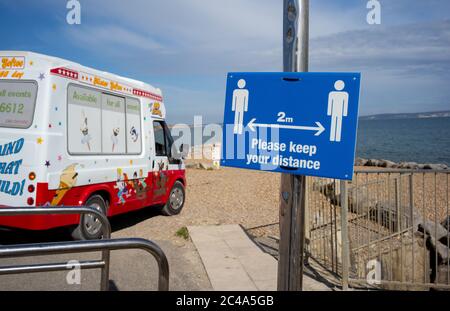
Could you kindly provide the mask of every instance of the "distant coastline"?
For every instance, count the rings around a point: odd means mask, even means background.
[[[362,120],[386,120],[409,119],[413,119],[436,118],[445,118],[450,117],[450,110],[448,111],[423,112],[419,113],[392,113],[380,114],[364,116],[360,116],[359,119]]]
[[[369,115],[359,116],[359,120],[387,120],[410,119],[417,119],[440,118],[450,118],[450,109],[445,111],[422,112],[418,113],[389,113]],[[179,125],[175,123],[171,123],[167,126],[171,129]],[[187,124],[189,128],[194,128],[194,124]],[[222,122],[215,123],[216,124],[223,126]],[[203,127],[210,123],[205,123],[201,125]],[[184,125],[186,123],[180,123]]]

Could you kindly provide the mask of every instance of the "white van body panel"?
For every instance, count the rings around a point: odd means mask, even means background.
[[[0,174],[0,204],[10,206],[29,206],[29,198],[36,200],[37,191],[29,192],[28,187],[46,183],[49,190],[58,190],[60,198],[64,196],[64,192],[75,186],[80,186],[107,183],[117,183],[117,188],[124,178],[144,178],[158,169],[153,162],[155,158],[153,126],[153,120],[164,120],[166,113],[161,91],[149,84],[86,67],[76,63],[31,52],[0,51],[0,83],[9,81],[37,83],[36,103],[31,125],[27,128],[13,128],[0,126],[0,145],[5,146],[23,139],[24,143],[19,153],[4,155],[0,151],[0,163],[6,163],[5,166],[14,161],[22,161],[16,172]],[[116,122],[119,134],[115,138],[115,132],[103,135],[103,150],[97,154],[89,151],[94,144],[93,138],[99,133],[92,133],[92,128],[98,128],[96,119],[90,111],[88,107],[72,111],[81,111],[77,117],[68,114],[69,102],[73,99],[75,105],[84,101],[80,106],[94,102],[102,107],[102,128],[108,122]],[[128,118],[128,109],[135,109],[138,104],[140,117],[130,117],[126,124],[118,117],[114,120],[114,109],[120,110],[125,104]],[[92,91],[96,94],[101,94],[102,101],[107,103],[99,103],[88,95],[72,94],[73,98],[69,99],[69,90],[72,87],[76,89]],[[127,147],[120,146],[121,150],[130,150],[133,142],[141,142],[141,152],[125,152],[115,153],[120,143],[125,141],[118,136],[125,137]],[[83,142],[73,148],[78,149],[89,145],[84,154],[68,150],[69,143],[68,139],[78,139]],[[68,130],[69,122],[79,122],[79,131]],[[20,184],[21,188],[17,194],[11,195],[13,183]],[[108,145],[104,140],[111,140],[113,146],[110,153],[104,150]],[[135,121],[135,130],[132,134],[128,125]],[[55,199],[46,203],[53,205],[59,201],[55,194]],[[86,135],[82,130],[86,130],[85,125],[90,128],[90,133]],[[177,169],[184,170],[184,164],[180,163]],[[111,103],[111,111],[103,109]],[[33,180],[29,178],[31,173],[37,176]],[[71,128],[78,128],[76,124]]]

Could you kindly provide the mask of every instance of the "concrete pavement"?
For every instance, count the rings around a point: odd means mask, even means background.
[[[170,290],[230,290],[255,291],[276,290],[277,278],[277,259],[264,252],[253,242],[239,225],[222,225],[220,226],[192,226],[188,228],[193,243],[186,241],[180,244],[165,240],[159,240],[155,241],[167,255],[170,267]],[[157,282],[157,266],[155,260],[145,252],[137,250],[124,250],[111,252],[111,272],[112,290],[156,290]],[[22,275],[0,276],[0,290],[44,290],[48,291],[61,290],[75,291],[80,290],[99,290],[100,270],[82,270],[80,284],[67,284],[67,271]],[[69,238],[57,231],[51,231],[38,233],[0,232],[0,244],[33,243],[40,242],[61,241]],[[70,260],[85,260],[100,259],[99,252],[86,254],[59,255],[9,259],[0,259],[0,266],[31,263],[66,262]],[[319,282],[314,278],[304,275],[304,290],[331,290],[323,283]],[[113,233],[113,238],[128,237],[128,233],[121,231]]]
[[[224,225],[216,226],[188,226],[190,236],[199,254],[204,265],[212,286],[214,290],[221,291],[258,291],[277,290],[277,260],[268,254],[264,252],[253,242],[239,225]],[[304,290],[331,290],[327,286],[305,275],[304,278]]]
[[[158,269],[155,259],[149,254],[140,250],[111,251],[111,263],[110,278],[111,290],[127,291],[132,290],[157,290]],[[154,241],[162,248],[168,258],[170,273],[169,284],[170,290],[212,290],[211,286],[201,261],[192,243],[185,243],[179,244],[165,240]],[[94,270],[81,270],[81,284],[68,284],[67,279],[68,271],[44,273],[38,273],[19,275],[6,275],[0,276],[0,291],[11,290],[76,291],[80,290],[95,291],[100,290],[100,269]],[[71,238],[56,230],[45,232],[0,232],[0,244],[16,244],[57,241],[63,241]],[[71,260],[92,260],[101,258],[99,251],[90,253],[41,256],[22,258],[6,258],[0,259],[0,266],[23,264],[49,263],[62,262],[66,263]],[[123,232],[113,233],[113,238],[127,237]]]

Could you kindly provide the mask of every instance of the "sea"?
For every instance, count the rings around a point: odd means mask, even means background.
[[[382,159],[397,162],[415,162],[425,164],[445,164],[450,166],[450,117],[435,117],[431,118],[380,119],[359,119],[356,155],[358,157],[370,159]],[[219,142],[207,136],[203,136],[203,142],[214,143]],[[191,146],[194,145],[192,140]]]
[[[359,120],[357,145],[356,156],[363,158],[384,159],[396,162],[400,162],[404,161],[422,163],[445,164],[450,166],[450,118],[446,117],[441,118],[437,117],[435,118],[388,119],[370,120]]]

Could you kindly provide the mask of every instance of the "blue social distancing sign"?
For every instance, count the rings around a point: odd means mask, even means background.
[[[225,166],[285,173],[351,180],[353,174],[358,116],[360,85],[360,73],[229,73],[227,79],[227,88],[224,115],[221,165]]]

